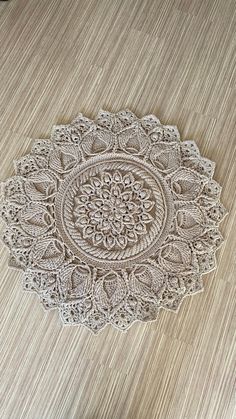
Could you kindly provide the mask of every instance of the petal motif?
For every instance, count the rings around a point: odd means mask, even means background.
[[[82,149],[85,154],[89,156],[92,156],[98,154],[103,153],[111,149],[113,145],[114,141],[114,137],[111,133],[107,132],[98,129],[87,133],[83,138],[81,144]]]
[[[135,225],[135,229],[136,233],[140,235],[141,234],[145,234],[147,232],[146,227],[144,223],[145,222],[140,221]]]
[[[119,146],[121,150],[127,152],[125,153],[136,155],[145,154],[145,152],[149,146],[150,145],[150,141],[148,137],[145,132],[139,124],[136,125],[128,128],[124,130],[118,134],[118,138]]]
[[[164,275],[162,271],[158,267],[145,264],[137,265],[132,271],[130,275],[130,285],[132,292],[137,298],[141,298],[147,301],[156,301],[157,295],[162,288],[164,281]]]
[[[75,299],[80,299],[85,297],[90,290],[91,284],[91,272],[89,267],[85,265],[81,265],[72,263],[64,267],[61,271],[60,277],[61,287],[66,299],[66,300]]]
[[[50,169],[51,169],[57,173],[62,174],[70,172],[76,164],[80,161],[80,157],[77,150],[72,148],[71,147],[66,149],[65,147],[63,148],[58,148],[53,151],[50,156],[49,161],[49,165]]]
[[[111,234],[107,235],[104,235],[103,242],[105,247],[109,250],[113,248],[115,246],[116,242],[115,237]]]
[[[59,240],[50,238],[39,241],[35,246],[33,250],[32,263],[39,267],[39,268],[51,271],[56,269],[62,264],[65,259],[65,251],[64,246]]]
[[[95,230],[93,226],[89,225],[87,225],[87,226],[83,228],[83,237],[85,238],[93,236]]]
[[[104,313],[110,313],[116,311],[120,306],[123,301],[126,294],[126,288],[125,283],[121,276],[115,272],[109,272],[106,274],[95,283],[95,299],[98,306],[99,310]]]
[[[173,191],[179,199],[189,201],[196,199],[199,196],[203,189],[204,184],[207,180],[200,176],[198,173],[186,168],[182,168],[175,172],[171,179],[171,186]]]
[[[178,168],[180,164],[180,149],[178,144],[172,145],[171,145],[164,143],[158,143],[152,147],[150,154],[150,159],[153,165],[158,168],[158,169],[164,173],[168,173]]]
[[[117,220],[114,220],[112,224],[113,228],[115,232],[115,233],[120,234],[122,232],[123,228],[123,223]]]
[[[196,238],[204,232],[205,222],[203,214],[199,207],[193,204],[188,204],[179,208],[176,213],[176,230],[180,236],[188,240]]]
[[[168,271],[173,272],[186,271],[184,270],[190,269],[191,265],[191,251],[187,243],[182,241],[174,240],[176,241],[171,241],[167,244],[161,247],[159,257],[159,261],[162,267]]]
[[[33,201],[42,201],[46,200],[51,197],[52,197],[56,194],[57,190],[58,181],[55,175],[51,171],[47,170],[43,170],[31,175],[27,179],[25,183],[25,190],[29,198]]]
[[[20,223],[23,230],[31,236],[36,237],[40,236],[48,232],[48,231],[52,226],[54,222],[52,216],[47,209],[46,206],[40,205],[32,202],[21,210],[20,217]]]
[[[117,245],[123,249],[125,249],[127,245],[128,240],[127,236],[119,234],[119,236],[115,239],[117,244],[119,244]]]

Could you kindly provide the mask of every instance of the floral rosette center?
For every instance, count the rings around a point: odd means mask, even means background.
[[[153,201],[149,200],[150,194],[148,190],[144,189],[141,182],[135,180],[131,173],[122,176],[118,171],[113,174],[105,173],[100,177],[92,177],[89,183],[82,185],[79,191],[79,195],[75,197],[75,204],[74,209],[75,223],[78,228],[82,228],[84,238],[91,237],[95,245],[99,245],[102,243],[105,248],[110,249],[115,247],[124,249],[129,242],[137,242],[138,236],[146,233],[146,226],[154,219],[150,213],[154,205]]]

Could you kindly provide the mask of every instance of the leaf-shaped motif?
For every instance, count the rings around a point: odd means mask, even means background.
[[[120,234],[116,237],[116,242],[120,248],[121,247],[123,249],[125,249],[127,245],[128,241],[128,240],[127,236]]]
[[[90,156],[103,153],[108,150],[112,148],[113,144],[114,141],[113,136],[110,132],[103,131],[98,129],[99,130],[94,130],[85,135],[82,140],[81,145],[83,150],[85,154]]]
[[[163,272],[159,268],[149,265],[144,264],[136,266],[133,270],[130,275],[130,286],[133,293],[135,295],[138,297],[148,301],[155,301],[157,294],[163,286],[164,276]]]
[[[103,242],[104,246],[109,250],[113,248],[115,246],[116,242],[115,237],[113,235],[109,234],[110,235],[104,235]]]
[[[57,188],[57,179],[55,175],[51,172],[48,170],[42,170],[37,172],[37,174],[33,174],[29,177],[25,183],[25,189],[28,196],[32,201],[37,201],[46,200],[50,197],[51,197],[56,194]]]
[[[85,238],[93,236],[95,230],[93,226],[87,225],[87,226],[83,228],[83,237]]]
[[[90,195],[94,194],[95,189],[93,185],[92,187],[92,185],[88,183],[89,184],[83,184],[80,189],[83,194],[86,195]]]
[[[136,225],[135,223],[135,230],[137,234],[142,235],[140,234],[145,234],[147,232],[146,227],[144,223],[144,222],[139,221],[139,223],[138,221]],[[148,223],[150,221],[149,219]]]
[[[36,245],[33,250],[32,262],[36,264],[40,268],[47,270],[53,270],[59,267],[63,263],[65,255],[65,250],[63,244],[59,240],[50,238],[39,241]]]
[[[194,239],[204,232],[204,217],[200,208],[195,205],[191,204],[186,204],[188,205],[184,206],[177,210],[176,215],[176,229],[180,236],[188,240]]]
[[[45,206],[34,203],[31,203],[25,207],[21,210],[20,217],[20,223],[23,230],[27,233],[34,237],[38,237],[47,232],[52,225],[53,221],[52,217]]]
[[[110,313],[119,308],[119,304],[123,301],[126,293],[126,289],[125,282],[119,274],[115,272],[109,272],[98,280],[95,285],[95,298],[98,306],[100,310],[106,313]]]
[[[190,269],[191,263],[191,251],[187,243],[181,241],[175,240],[176,241],[171,241],[167,244],[161,247],[159,256],[159,260],[164,269],[166,269],[171,272],[175,272],[184,271]]]
[[[63,290],[68,299],[75,298],[81,299],[86,296],[90,289],[91,273],[90,269],[87,265],[83,265],[77,264],[72,263],[63,268],[60,275],[61,283]]]
[[[63,149],[57,148],[50,156],[49,163],[49,167],[54,171],[61,174],[64,173],[70,172],[76,164],[78,160],[77,161],[77,156],[75,153],[73,154],[63,151]]]
[[[150,143],[149,137],[148,137],[143,129],[139,125],[135,125],[135,126],[130,127],[120,132],[118,135],[119,146],[121,150],[125,151],[126,153],[131,154],[137,155],[144,154]]]
[[[197,198],[201,192],[206,181],[203,177],[201,177],[198,173],[186,168],[180,168],[171,178],[171,186],[173,191],[179,199],[184,200],[193,200]]]
[[[151,222],[152,220],[153,222],[153,217],[148,213],[144,213],[140,215],[140,219],[142,223],[147,224]]]
[[[153,165],[165,173],[167,173],[178,168],[180,164],[180,156],[179,145],[177,144],[169,146],[169,145],[164,143],[160,143],[158,144],[153,146],[150,155],[150,159]]]

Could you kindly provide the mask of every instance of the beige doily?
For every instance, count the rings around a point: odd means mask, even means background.
[[[3,185],[2,215],[7,224],[3,238],[11,253],[10,265],[24,270],[23,287],[27,290],[36,292],[46,309],[58,308],[63,322],[67,324],[82,324],[96,333],[109,323],[122,330],[127,329],[135,320],[148,321],[156,319],[160,308],[176,310],[184,297],[203,289],[201,275],[215,268],[215,251],[223,241],[217,226],[227,212],[219,201],[221,187],[212,178],[215,164],[201,155],[194,141],[181,141],[177,127],[162,125],[154,115],[148,115],[140,119],[127,109],[114,114],[101,110],[94,122],[80,114],[71,124],[54,126],[50,140],[40,139],[35,141],[31,153],[14,162],[16,175],[8,179]]]

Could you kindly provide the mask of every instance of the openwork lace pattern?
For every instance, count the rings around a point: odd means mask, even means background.
[[[91,237],[94,244],[98,246],[102,243],[105,248],[110,249],[116,247],[124,249],[132,242],[137,242],[140,234],[146,234],[146,225],[152,221],[152,217],[149,213],[152,208],[154,203],[148,199],[150,195],[149,191],[142,188],[142,183],[135,180],[131,172],[123,176],[120,172],[116,171],[111,175],[108,171],[98,177],[91,177],[90,182],[81,186],[78,196],[74,199],[76,200],[74,213],[76,226],[81,227],[83,231],[82,235],[84,238]]]
[[[194,141],[181,141],[176,126],[163,125],[153,114],[139,118],[127,109],[115,114],[101,110],[94,121],[80,114],[68,125],[57,125],[53,127],[51,139],[39,139],[34,142],[31,153],[15,161],[15,175],[3,182],[1,214],[7,225],[2,238],[10,250],[10,265],[24,270],[23,285],[25,290],[36,292],[45,309],[58,309],[64,324],[82,324],[96,333],[109,323],[122,330],[126,330],[135,321],[154,321],[162,308],[176,311],[185,296],[203,290],[202,275],[215,268],[215,251],[223,241],[218,225],[227,213],[220,201],[221,186],[213,179],[215,163],[202,157]]]

